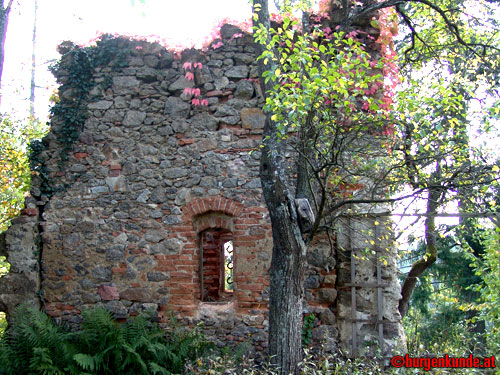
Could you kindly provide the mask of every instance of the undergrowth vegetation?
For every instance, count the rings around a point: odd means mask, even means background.
[[[428,373],[422,368],[397,368],[384,365],[379,358],[362,358],[350,359],[340,355],[329,354],[325,355],[315,356],[310,353],[306,353],[305,359],[300,364],[300,375],[373,375],[390,374],[394,375],[403,374],[417,374]],[[202,375],[222,374],[227,375],[281,375],[280,371],[272,366],[268,363],[263,364],[246,357],[238,358],[225,356],[213,356],[199,359],[197,361],[186,366],[185,374]],[[432,370],[432,374],[496,374],[495,369],[473,368],[436,368]]]
[[[42,312],[22,306],[17,312],[10,328],[3,336],[0,343],[0,373],[11,375],[31,374],[52,375],[103,375],[112,374],[135,375],[158,374],[165,375],[182,373],[185,361],[194,359],[202,355],[212,346],[196,328],[191,330],[173,326],[166,331],[150,321],[147,314],[131,318],[125,323],[117,323],[109,311],[97,308],[83,312],[83,321],[80,330],[73,332],[68,327],[54,323],[52,319]]]
[[[268,363],[256,360],[248,356],[249,345],[244,345],[231,349],[215,350],[215,345],[204,338],[199,326],[192,329],[177,326],[173,320],[168,329],[164,330],[157,324],[152,322],[148,313],[130,319],[124,323],[117,323],[109,311],[101,308],[84,311],[80,330],[72,331],[69,327],[56,323],[44,313],[22,305],[18,310],[10,327],[0,339],[0,374],[17,375],[25,374],[40,375],[98,375],[117,374],[124,375],[169,374],[212,375],[216,374],[233,375],[279,375],[279,371]],[[364,358],[350,359],[338,354],[306,351],[306,355],[300,366],[300,375],[345,375],[418,374],[424,372],[422,368],[413,369],[388,367],[388,363],[382,363],[381,358],[368,359]],[[495,374],[495,369],[466,369],[438,368],[433,370],[433,374]],[[462,344],[462,351],[457,349],[461,345],[456,341],[457,350],[449,347],[445,348],[450,356],[466,356],[469,351]],[[410,356],[418,356],[426,354],[414,352]]]

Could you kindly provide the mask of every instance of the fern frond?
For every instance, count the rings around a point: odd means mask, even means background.
[[[150,372],[154,375],[158,375],[156,374],[163,375],[169,375],[171,374],[168,370],[154,362],[149,362],[149,366]]]
[[[96,358],[92,356],[86,354],[80,353],[73,355],[73,358],[82,369],[85,370],[95,371],[98,367],[96,362]]]

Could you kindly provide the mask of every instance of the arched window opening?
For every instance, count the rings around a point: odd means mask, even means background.
[[[210,229],[203,231],[200,235],[200,253],[201,257],[200,272],[201,289],[202,293],[201,300],[205,302],[216,302],[228,300],[232,298],[234,289],[233,277],[234,253],[232,233],[229,231],[221,229]]]

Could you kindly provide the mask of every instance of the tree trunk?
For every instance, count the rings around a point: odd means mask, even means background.
[[[31,74],[30,97],[30,121],[35,121],[35,82],[36,60],[36,54],[35,56],[36,48],[36,40],[37,20],[38,0],[34,0],[34,22],[32,40],[32,67]]]
[[[270,214],[273,238],[273,248],[270,272],[269,331],[269,354],[273,365],[277,366],[283,375],[298,374],[298,364],[302,357],[302,313],[304,269],[306,260],[306,246],[301,232],[295,203],[285,171],[284,142],[279,142],[277,125],[271,118],[271,114],[267,114],[263,135],[263,144],[260,173],[263,195]],[[253,5],[253,13],[258,16],[254,21],[254,26],[262,25],[269,32],[270,24],[267,0],[254,0]],[[262,58],[259,62],[260,84],[264,93],[271,89],[271,83],[266,84],[261,74],[270,68],[272,63],[270,59],[265,63]],[[256,47],[259,55],[263,52],[264,46],[257,42]]]
[[[270,212],[273,235],[273,250],[270,271],[269,349],[271,362],[280,368],[282,374],[298,374],[297,366],[302,357],[302,344],[301,340],[302,326],[302,304],[304,292],[303,285],[306,248],[299,229],[293,200],[288,199],[285,194],[275,194],[273,190],[274,185],[272,181],[266,180],[264,171],[261,175],[265,200]],[[267,169],[267,158],[263,157],[262,170]]]
[[[437,244],[435,220],[439,203],[442,193],[440,190],[431,188],[428,193],[427,206],[427,214],[425,222],[425,229],[426,251],[425,256],[414,263],[405,279],[401,290],[402,298],[399,302],[399,309],[402,319],[408,311],[409,303],[412,293],[416,285],[418,277],[436,261],[437,257]]]
[[[9,0],[8,6],[4,8],[4,1],[2,0],[0,2],[0,103],[1,105],[2,92],[1,87],[2,89],[2,81],[3,67],[5,55],[4,47],[5,45],[6,35],[9,15],[13,1],[14,0]]]

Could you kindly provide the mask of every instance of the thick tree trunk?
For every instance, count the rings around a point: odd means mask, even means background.
[[[270,193],[269,188],[273,185],[268,183],[268,188],[264,189],[264,195],[271,214],[271,220],[273,231],[273,251],[270,272],[269,348],[269,353],[271,357],[271,362],[280,368],[282,374],[298,373],[297,365],[302,357],[301,335],[302,329],[302,312],[304,268],[306,248],[299,231],[293,202],[285,198],[285,202],[280,202],[278,195]]]
[[[302,345],[301,341],[302,323],[302,306],[304,291],[303,287],[304,271],[306,259],[306,246],[301,233],[295,202],[285,173],[284,142],[278,141],[278,130],[275,122],[271,120],[271,114],[267,114],[265,123],[260,175],[264,198],[270,214],[273,237],[273,251],[270,272],[269,341],[269,353],[272,363],[279,368],[282,375],[298,374],[298,364],[302,357]],[[268,32],[270,25],[267,0],[255,0],[253,6],[253,13],[258,14],[258,19],[254,20],[255,25],[263,25]],[[265,94],[271,87],[262,80],[262,73],[270,68],[272,62],[268,61],[266,66],[262,58],[259,62],[260,84]],[[256,47],[260,54],[264,48],[262,44],[256,43]]]

